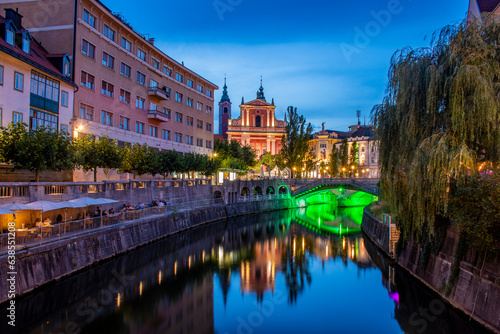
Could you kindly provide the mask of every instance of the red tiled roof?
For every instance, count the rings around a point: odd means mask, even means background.
[[[479,7],[481,12],[493,12],[500,3],[500,0],[477,0]]]
[[[25,53],[22,49],[15,45],[13,46],[8,43],[2,38],[0,38],[0,52],[4,52],[29,64],[35,67],[71,84],[74,85],[70,79],[66,77],[49,61],[47,57],[48,55],[45,49],[34,39],[30,42],[30,54]],[[4,23],[8,21],[4,17],[0,16],[0,23]],[[25,29],[21,28],[23,31]]]

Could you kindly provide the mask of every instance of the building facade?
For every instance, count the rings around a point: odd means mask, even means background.
[[[74,93],[77,87],[70,77],[70,57],[66,54],[51,54],[31,35],[30,31],[23,27],[23,17],[20,12],[10,9],[5,9],[5,17],[0,16],[0,125],[4,127],[13,122],[21,122],[27,124],[30,130],[34,130],[41,125],[55,130],[70,133],[73,115]],[[28,172],[17,171],[16,173],[1,173],[0,179],[4,181],[30,181],[33,175]],[[60,181],[69,181],[70,176],[60,173],[46,173],[41,179],[48,175],[53,179]],[[1,166],[0,170],[10,169],[10,166]]]
[[[121,15],[114,13],[97,0],[68,1],[49,0],[41,1],[27,1],[9,2],[25,14],[26,21],[34,36],[43,42],[44,47],[50,52],[67,53],[74,60],[70,75],[79,86],[74,99],[73,128],[74,136],[78,137],[87,134],[115,139],[121,144],[138,143],[164,150],[174,149],[179,152],[195,152],[208,155],[213,152],[214,92],[218,87],[165,54],[154,45],[154,39],[139,34]]]
[[[254,149],[258,158],[266,153],[279,154],[281,150],[281,139],[285,132],[286,122],[276,119],[275,112],[274,98],[271,103],[267,102],[264,95],[264,89],[261,82],[256,99],[246,103],[242,100],[240,107],[240,117],[228,120],[227,135],[228,140],[235,139],[243,145],[248,145]]]
[[[312,172],[314,177],[320,177],[328,172],[320,169],[320,165],[328,165],[330,160],[331,153],[334,145],[339,153],[343,139],[347,140],[348,146],[348,155],[350,156],[355,143],[357,144],[358,154],[358,165],[356,177],[379,178],[378,155],[378,147],[377,143],[373,138],[373,130],[372,126],[360,125],[354,125],[349,127],[349,131],[345,132],[334,130],[324,130],[324,122],[322,126],[322,131],[313,134],[309,142],[310,148],[317,165],[316,171]]]

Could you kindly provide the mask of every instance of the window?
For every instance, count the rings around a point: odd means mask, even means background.
[[[69,101],[69,93],[65,91],[62,91],[61,96],[61,105],[67,107],[69,102],[68,99]]]
[[[193,84],[194,85],[192,80],[188,79],[186,81],[187,86],[191,87],[192,88],[193,88]]]
[[[13,113],[13,123],[21,122],[22,124],[23,120],[23,116],[22,113],[14,112]]]
[[[178,122],[182,123],[183,118],[183,114],[178,112],[176,112],[175,119],[176,122]]]
[[[158,135],[158,128],[154,126],[150,126],[150,136],[155,137],[159,136]]]
[[[82,42],[82,48],[81,52],[85,55],[93,59],[95,59],[95,46],[87,41],[83,39]]]
[[[69,134],[69,130],[68,125],[62,124],[60,126],[60,131],[63,133]]]
[[[197,85],[197,91],[201,93],[203,93],[203,87],[201,85]]]
[[[115,39],[115,31],[110,28],[105,24],[104,23],[103,30],[103,34],[109,38],[110,40],[114,41]]]
[[[152,110],[157,111],[158,109],[158,105],[154,103],[150,102],[150,109],[148,110]]]
[[[191,136],[187,135],[186,138],[186,144],[193,145],[193,136]]]
[[[206,144],[206,148],[211,149],[212,149],[212,141],[208,141],[207,139]]]
[[[182,134],[180,133],[175,133],[175,142],[182,143]]]
[[[102,60],[102,64],[107,67],[111,69],[114,69],[114,65],[115,59],[114,57],[105,52],[103,52]]]
[[[89,24],[91,26],[95,28],[95,17],[91,14],[85,9],[84,8],[83,15],[83,20]]]
[[[130,104],[130,92],[126,91],[122,89],[120,89],[120,101],[126,103],[126,104]]]
[[[15,71],[14,80],[14,89],[18,90],[19,91],[23,91],[24,83],[24,75],[20,73],[16,72]]]
[[[31,93],[48,99],[55,102],[59,102],[59,82],[51,79],[42,74],[32,70],[31,77],[31,84],[30,91]]]
[[[197,138],[197,146],[199,147],[203,147],[203,139]]]
[[[64,57],[63,64],[63,75],[68,76],[70,75],[70,62],[68,58],[69,57]]]
[[[129,130],[130,130],[130,119],[126,117],[120,116],[120,126],[119,124],[120,129]]]
[[[176,73],[176,80],[181,81],[179,82],[183,82],[183,75],[182,75],[178,73]]]
[[[145,105],[145,99],[141,97],[137,96],[136,99],[136,107],[140,109],[143,109],[144,111]]]
[[[111,84],[105,81],[102,81],[102,85],[101,92],[102,94],[112,98],[114,97],[114,85]]]
[[[202,129],[203,129],[203,121],[201,120],[197,120],[197,128]]]
[[[193,107],[193,99],[191,98],[187,98],[186,101],[186,105],[192,107]]]
[[[210,106],[206,106],[206,112],[207,114],[211,114],[212,112],[212,108]]]
[[[95,77],[92,75],[91,75],[84,71],[82,71],[81,74],[81,84],[86,87],[93,90],[95,89],[94,87]]]
[[[158,86],[158,82],[154,81],[156,80],[150,79],[150,86],[151,88],[156,87]]]
[[[327,148],[327,144],[320,144],[320,148]]]
[[[131,44],[126,38],[122,37],[121,44],[121,46],[125,49],[129,51],[131,51]]]
[[[11,45],[14,45],[14,29],[11,24],[8,24],[6,31],[6,38],[5,38],[7,43]]]
[[[3,81],[4,67],[2,66],[0,66],[0,85],[3,85]]]
[[[142,134],[144,134],[144,123],[138,122],[136,122],[136,132]]]
[[[112,113],[102,110],[101,113],[101,123],[105,125],[111,126],[113,125],[112,120]]]
[[[206,131],[207,131],[211,132],[212,130],[212,124],[210,123],[206,123]]]
[[[152,60],[154,68],[159,69],[159,61],[154,58],[152,58]]]
[[[130,78],[131,72],[131,67],[127,65],[122,62],[120,68],[120,73],[124,76],[128,78]]]
[[[42,126],[55,130],[59,129],[58,128],[58,116],[47,112],[43,112],[38,110],[32,109],[30,109],[30,129],[35,131],[38,127]]]
[[[137,77],[136,75],[137,83],[138,83],[142,85],[146,84],[145,83],[145,75],[142,73],[138,71],[137,72]]]
[[[163,67],[163,71],[166,75],[171,76],[171,73],[172,71],[169,67],[165,66]]]
[[[166,140],[170,140],[170,131],[165,129],[163,129],[162,132],[162,138]]]
[[[92,121],[93,119],[94,108],[90,106],[85,104],[81,104],[80,107],[80,118],[81,118]]]
[[[191,117],[187,116],[187,119],[186,124],[190,126],[193,126],[193,117]]]
[[[181,93],[177,92],[175,94],[175,101],[182,103],[183,97],[183,95]]]
[[[206,95],[210,97],[212,97],[212,91],[207,89],[206,91]]]
[[[203,104],[199,102],[197,102],[197,110],[202,111],[203,111]]]
[[[137,48],[137,57],[138,57],[143,60],[145,61],[146,59],[146,53],[142,50],[139,48]]]
[[[22,49],[24,52],[29,54],[30,52],[30,38],[28,34],[26,32],[23,36],[22,41]]]
[[[163,108],[162,112],[165,114],[168,119],[171,119],[171,110],[167,108]]]

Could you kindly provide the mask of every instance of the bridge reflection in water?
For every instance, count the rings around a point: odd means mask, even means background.
[[[364,207],[338,207],[334,204],[321,204],[317,205],[311,205],[305,208],[296,209],[293,213],[292,220],[318,233],[330,233],[339,235],[343,235],[357,233],[361,232],[361,225]]]

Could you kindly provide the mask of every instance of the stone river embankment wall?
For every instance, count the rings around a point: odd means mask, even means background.
[[[438,255],[431,254],[426,268],[422,269],[420,265],[423,254],[422,249],[417,243],[410,239],[396,261],[398,265],[402,267],[437,293],[455,307],[461,310],[490,329],[500,333],[500,257],[486,260],[480,279],[480,273],[483,262],[483,255],[473,251],[468,251],[464,259],[460,264],[459,274],[450,295],[446,296],[444,291],[450,275],[456,249],[458,245],[459,236],[457,230],[449,227],[443,248]],[[362,223],[362,229],[369,237],[373,241],[388,255],[388,227],[379,220],[365,211]]]
[[[109,259],[119,254],[179,232],[211,222],[224,219],[253,213],[288,209],[293,204],[291,199],[259,201],[228,205],[220,205],[172,214],[152,216],[129,222],[126,222],[105,228],[86,234],[27,249],[21,249],[16,252],[16,294],[25,294],[40,286],[74,273],[103,260]],[[0,257],[0,304],[8,300],[8,281],[9,265],[7,257]]]

